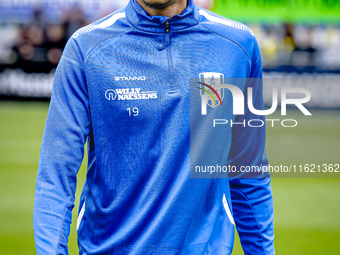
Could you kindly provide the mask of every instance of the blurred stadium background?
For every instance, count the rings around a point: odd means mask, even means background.
[[[54,72],[67,39],[79,28],[125,5],[128,0],[0,0],[0,254],[35,254],[32,225],[32,214],[36,173],[41,139],[48,106]],[[340,164],[340,86],[337,80],[340,76],[340,0],[277,0],[273,1],[261,0],[201,0],[195,2],[228,18],[247,24],[254,32],[258,40],[263,59],[263,68],[265,77],[308,77],[311,83],[301,82],[298,86],[312,90],[311,117],[304,116],[297,110],[289,109],[287,118],[297,119],[299,124],[296,128],[290,129],[281,127],[267,128],[267,150],[271,165],[310,164]],[[277,254],[339,254],[340,226],[340,179],[293,178],[274,178],[272,182],[275,206],[275,228]],[[76,227],[73,223],[69,243],[70,254],[77,254],[76,235]],[[86,158],[79,172],[78,187],[82,187],[86,172]],[[77,191],[73,221],[76,222],[79,195]],[[236,237],[234,254],[242,254],[239,242]],[[323,82],[325,77],[333,77],[332,82]],[[281,115],[277,113],[272,117],[280,120]],[[265,95],[265,100],[270,105],[270,97]]]

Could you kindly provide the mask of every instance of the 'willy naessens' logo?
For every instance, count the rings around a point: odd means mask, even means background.
[[[105,98],[108,100],[135,100],[155,99],[157,99],[157,91],[141,91],[141,88],[126,88],[122,89],[110,89],[106,90],[105,94]]]

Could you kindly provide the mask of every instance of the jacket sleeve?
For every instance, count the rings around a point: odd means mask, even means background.
[[[75,41],[72,38],[67,45],[57,68],[53,83],[52,95],[48,115],[45,126],[41,148],[36,184],[35,196],[33,214],[33,227],[37,254],[68,254],[67,244],[72,216],[72,210],[74,206],[76,183],[77,179],[76,176],[82,162],[84,151],[84,145],[91,128],[89,108],[89,101],[83,65],[80,55],[80,51]]]
[[[268,160],[266,155],[265,144],[266,131],[265,126],[265,116],[256,115],[249,111],[246,101],[248,97],[248,87],[252,87],[253,91],[253,104],[255,109],[260,110],[264,109],[263,98],[262,70],[260,53],[255,40],[255,48],[250,75],[244,91],[245,101],[245,114],[236,116],[235,122],[241,123],[245,121],[245,126],[237,124],[233,126],[233,134],[231,150],[229,155],[228,162],[231,166],[237,166],[238,174],[229,180],[234,218],[235,218],[236,227],[240,237],[242,247],[246,255],[275,254],[274,245],[274,234],[273,219],[274,217],[270,174],[252,173],[240,173],[242,166],[242,170],[247,166],[260,169],[264,166],[268,166]],[[264,125],[261,127],[250,127],[248,124],[251,119],[263,120]],[[254,121],[249,124],[253,126],[261,126],[261,121]]]

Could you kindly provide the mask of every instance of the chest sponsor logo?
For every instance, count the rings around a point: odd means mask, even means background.
[[[106,99],[111,101],[112,100],[142,100],[157,99],[157,91],[142,91],[141,88],[126,88],[122,89],[108,89],[105,93],[105,97]]]

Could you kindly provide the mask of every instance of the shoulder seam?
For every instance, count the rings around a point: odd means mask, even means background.
[[[226,26],[236,29],[248,32],[254,37],[256,37],[255,36],[251,29],[245,25],[236,21],[229,20],[225,18],[221,17],[216,17],[212,15],[211,15],[205,10],[200,9],[199,12],[200,16],[202,16],[206,18],[208,20],[214,23],[217,23]],[[219,33],[213,30],[202,24],[202,22],[200,22],[198,23],[207,29],[233,42],[239,46],[245,53],[251,62],[252,62],[252,58],[250,57],[246,51],[240,44],[226,36]]]
[[[82,68],[83,68],[83,67],[82,63],[79,62],[68,56],[64,54],[63,53],[62,57],[67,59],[68,61],[78,65]]]
[[[78,30],[73,34],[72,38],[76,38],[80,35],[86,33],[91,32],[96,29],[100,28],[104,28],[108,27],[112,25],[118,20],[122,18],[126,18],[126,16],[125,12],[126,11],[114,14],[109,18],[103,21],[98,24],[94,25],[91,24],[83,27]]]
[[[100,45],[106,41],[112,39],[112,38],[120,35],[128,31],[129,30],[133,29],[133,27],[131,27],[123,31],[108,38],[107,38],[104,40],[95,45],[91,48],[89,50],[84,57],[84,66],[85,64],[85,63],[89,55],[92,51],[93,50]]]
[[[246,31],[250,33],[253,37],[255,36],[253,32],[250,28],[243,24],[239,22],[227,19],[222,17],[223,18],[216,17],[212,15],[211,15],[204,10],[200,9],[199,12],[200,16],[204,16],[207,19],[213,22],[221,24],[240,30]]]
[[[233,40],[213,30],[200,23],[199,24],[210,31],[230,41],[234,43],[242,49],[242,50],[246,55],[250,62],[251,64],[251,60],[252,61],[250,57],[246,51],[240,44]]]

